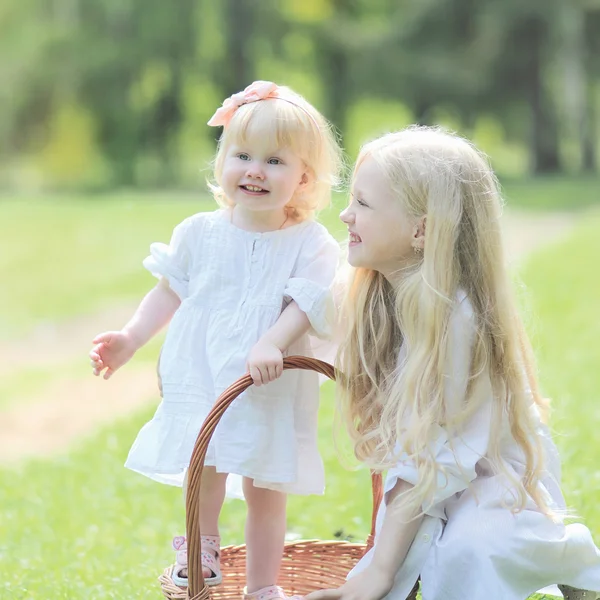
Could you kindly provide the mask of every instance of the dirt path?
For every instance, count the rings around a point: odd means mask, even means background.
[[[59,372],[62,365],[81,362],[81,376],[52,379],[37,396],[22,398],[12,398],[8,409],[0,412],[0,463],[13,464],[23,459],[65,451],[73,442],[83,439],[98,428],[130,414],[148,403],[158,403],[159,399],[155,369],[153,365],[135,364],[135,360],[107,381],[92,375],[87,357],[93,337],[99,332],[121,327],[132,315],[136,307],[135,303],[120,305],[96,314],[77,317],[69,321],[40,327],[26,338],[11,343],[0,344],[0,377],[19,370],[40,367],[54,367]]]
[[[149,402],[158,403],[159,398],[154,370],[144,368],[129,368],[122,378],[116,375],[108,381],[91,376],[79,379],[61,379],[50,382],[39,397],[27,399],[26,406],[20,407],[18,401],[7,411],[3,412],[0,425],[0,463],[10,464],[29,457],[44,456],[63,451],[74,441],[83,439],[96,429],[136,410]]]
[[[508,260],[512,263],[518,263],[531,254],[549,244],[555,243],[569,234],[581,216],[570,213],[557,213],[542,214],[533,212],[507,211],[503,216],[503,223],[505,247]]]
[[[80,359],[87,364],[86,356],[91,346],[91,340],[100,332],[113,329],[118,329],[124,325],[132,315],[138,303],[134,303],[115,306],[96,314],[79,316],[63,322],[50,323],[39,326],[27,337],[6,343],[0,343],[0,377],[22,368],[53,367]]]
[[[84,438],[100,427],[130,414],[148,402],[157,402],[158,398],[154,367],[129,365],[107,382],[92,376],[88,368],[87,354],[92,337],[100,331],[117,328],[124,324],[136,306],[127,304],[114,307],[98,314],[79,317],[64,323],[41,327],[26,338],[15,343],[0,345],[0,376],[23,369],[39,366],[54,366],[58,369],[63,364],[80,360],[82,364],[81,377],[76,379],[64,378],[51,381],[37,397],[28,397],[24,405],[16,398],[9,409],[0,413],[0,463],[14,463],[25,458],[64,451],[73,443]],[[530,253],[558,240],[570,232],[577,218],[570,214],[548,214],[524,213],[512,211],[503,215],[507,253],[510,263],[519,262]]]

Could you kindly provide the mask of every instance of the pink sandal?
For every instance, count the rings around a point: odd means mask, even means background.
[[[202,566],[208,568],[211,573],[211,577],[205,577],[205,582],[207,586],[216,586],[222,582],[222,574],[220,568],[220,536],[201,536],[201,560]],[[172,569],[171,577],[174,583],[180,587],[187,587],[188,583],[187,573],[182,576],[182,571],[187,569],[188,565],[187,552],[187,544],[185,536],[178,536],[173,539],[173,547],[176,551],[176,562]]]
[[[274,586],[268,586],[250,594],[244,592],[243,600],[303,600],[303,597],[295,595],[291,597],[286,596],[285,592],[278,586],[272,585]]]

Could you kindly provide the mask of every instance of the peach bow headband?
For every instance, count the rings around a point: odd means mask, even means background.
[[[207,124],[210,126],[221,126],[226,127],[231,120],[236,110],[243,105],[267,99],[276,98],[297,106],[307,114],[318,129],[319,125],[313,116],[301,106],[292,100],[282,97],[279,93],[279,86],[273,82],[265,81],[255,81],[242,91],[232,95],[224,101],[222,106],[216,111]]]

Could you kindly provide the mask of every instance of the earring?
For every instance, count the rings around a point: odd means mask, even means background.
[[[423,252],[423,248],[415,246],[413,248],[415,253],[418,255],[422,254]]]

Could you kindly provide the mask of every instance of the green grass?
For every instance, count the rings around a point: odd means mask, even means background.
[[[564,463],[563,478],[567,498],[586,520],[600,544],[600,508],[598,501],[600,490],[600,444],[597,431],[600,420],[600,319],[598,315],[600,304],[600,280],[597,275],[600,252],[600,212],[594,212],[568,240],[541,253],[528,264],[521,276],[530,289],[531,328],[538,359],[543,390],[552,401],[553,410],[552,425],[558,435],[557,440]]]
[[[512,179],[502,180],[503,194],[509,207],[515,207],[536,210],[558,210],[565,211],[578,210],[600,204],[600,178],[593,177],[546,176],[537,178],[516,180]]]
[[[15,600],[91,598],[98,600],[160,597],[155,577],[172,558],[169,543],[170,536],[183,531],[184,513],[180,490],[156,484],[121,467],[138,429],[153,413],[153,407],[104,430],[64,456],[28,462],[14,469],[0,469],[0,504],[2,511],[0,546],[0,597]],[[600,321],[597,317],[600,295],[595,273],[600,252],[600,214],[592,215],[567,241],[535,256],[520,274],[529,288],[530,322],[539,356],[541,377],[545,392],[554,399],[553,425],[564,461],[563,476],[567,500],[582,516],[600,542],[600,512],[597,501],[600,490],[600,448],[595,431],[600,418],[600,403],[597,396],[600,385]],[[320,443],[328,474],[328,490],[325,498],[291,498],[289,530],[303,537],[331,538],[338,531],[361,540],[369,530],[370,504],[369,477],[365,471],[347,472],[340,467],[331,441],[332,385],[324,387],[320,427]],[[222,519],[225,544],[242,541],[244,510],[242,502],[227,502]]]

